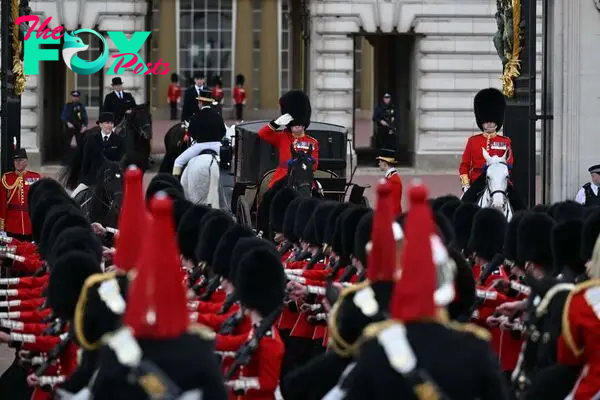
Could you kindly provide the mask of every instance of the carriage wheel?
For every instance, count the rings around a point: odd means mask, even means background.
[[[240,196],[237,201],[236,210],[236,218],[238,223],[242,225],[247,227],[252,228],[252,222],[250,213],[250,209],[246,200],[243,196]]]

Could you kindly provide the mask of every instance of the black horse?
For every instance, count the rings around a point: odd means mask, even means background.
[[[99,222],[104,226],[113,227],[117,227],[119,213],[121,206],[123,191],[123,177],[122,170],[118,163],[106,159],[98,172],[97,179],[97,184],[77,194],[74,199],[76,203],[80,205],[83,213],[90,222]]]
[[[130,165],[135,165],[143,171],[147,170],[148,166],[151,149],[152,129],[152,120],[149,105],[145,104],[134,107],[129,114],[125,114],[125,118],[122,121],[115,129],[115,133],[120,135],[124,138],[125,154],[121,165],[123,168]]]
[[[165,155],[159,169],[159,172],[172,173],[174,163],[176,158],[191,145],[191,138],[188,134],[187,136],[184,128],[181,123],[177,123],[168,130],[164,137]]]

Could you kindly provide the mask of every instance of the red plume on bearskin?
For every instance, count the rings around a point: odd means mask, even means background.
[[[289,114],[295,119],[287,126],[304,126],[306,129],[310,123],[312,110],[310,100],[306,94],[302,91],[297,90],[293,90],[284,94],[279,101],[281,114]]]
[[[431,208],[427,202],[428,190],[423,184],[417,184],[409,189],[410,208],[404,223],[404,248],[401,260],[401,275],[395,286],[390,309],[392,318],[406,323],[436,316],[436,306],[434,300],[434,295],[437,286],[436,269],[433,258],[432,245],[432,238],[436,233],[436,229]]]
[[[119,233],[116,239],[116,251],[114,259],[114,264],[121,270],[127,271],[135,267],[143,237],[140,233],[144,231],[144,226],[146,222],[146,215],[142,180],[144,175],[141,170],[134,166],[130,166],[125,173],[125,182],[123,203],[118,223]]]
[[[371,247],[368,260],[367,278],[370,282],[387,281],[391,282],[394,281],[397,267],[396,242],[392,227],[395,222],[391,202],[391,187],[385,182],[378,185],[377,190],[377,203],[373,218],[371,234]]]
[[[189,321],[183,271],[180,264],[173,219],[172,202],[165,193],[159,192],[152,200],[150,205],[151,213],[151,219],[146,230],[147,234],[141,249],[136,268],[137,273],[131,284],[128,293],[128,303],[124,318],[124,323],[133,329],[135,338],[152,339],[166,339],[178,337],[188,329]]]
[[[474,109],[477,125],[481,131],[483,130],[482,125],[487,122],[495,122],[497,126],[497,131],[499,131],[503,125],[506,103],[503,93],[494,88],[488,88],[482,90],[477,93],[474,99]]]

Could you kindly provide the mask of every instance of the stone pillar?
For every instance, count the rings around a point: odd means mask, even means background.
[[[277,60],[277,55],[279,51],[278,42],[278,26],[276,22],[278,19],[278,6],[276,0],[270,0],[262,2],[260,42],[261,40],[260,74],[261,89],[268,83],[272,89],[270,90],[260,90],[260,109],[277,110],[279,106],[279,72]]]
[[[598,67],[600,63],[600,34],[599,11],[595,7],[593,1],[572,1],[550,0],[550,25],[554,29],[551,39],[552,81],[553,122],[552,126],[551,171],[551,202],[574,197],[580,186],[589,180],[588,167],[599,162],[600,146],[598,142],[598,128],[600,124],[600,71]]]

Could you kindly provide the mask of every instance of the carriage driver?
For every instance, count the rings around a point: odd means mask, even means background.
[[[511,139],[499,134],[503,122],[506,105],[504,96],[498,89],[488,88],[478,92],[474,99],[474,109],[477,125],[482,132],[469,138],[466,145],[459,168],[460,180],[464,195],[463,200],[467,202],[475,202],[476,198],[468,199],[464,197],[475,197],[485,189],[485,173],[486,161],[483,154],[483,148],[492,156],[502,156],[509,150],[507,162],[509,169],[513,166],[513,153],[511,147]],[[508,189],[511,190],[511,184]]]
[[[305,130],[310,123],[311,113],[311,109],[310,100],[303,91],[293,90],[283,95],[279,100],[281,116],[262,127],[258,133],[259,137],[273,146],[278,149],[279,163],[268,185],[269,189],[278,181],[287,176],[288,170],[288,163],[292,158],[292,154],[291,150],[292,146],[296,152],[301,151],[308,152],[312,146],[312,154],[311,156],[314,161],[313,167],[315,171],[318,167],[319,153],[319,145],[316,139],[306,134]],[[286,128],[281,132],[277,131],[281,126]]]

